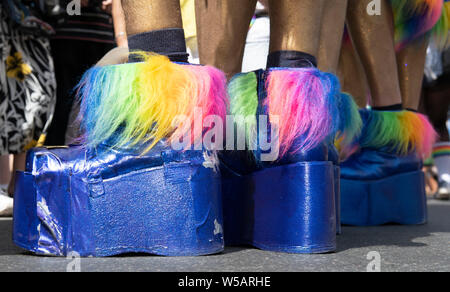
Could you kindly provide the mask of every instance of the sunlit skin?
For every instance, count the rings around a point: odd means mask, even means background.
[[[354,48],[351,43],[343,43],[340,56],[339,63],[338,75],[342,86],[342,91],[351,94],[351,95],[357,104],[359,108],[365,108],[368,103],[367,97],[369,92],[368,84],[364,69],[359,58],[358,54]]]
[[[225,1],[217,0],[201,0],[196,2],[196,9],[200,59],[201,63],[216,66],[225,72],[228,78],[240,72],[247,34],[251,19],[254,13],[256,1],[229,0]],[[273,1],[264,1],[268,4],[271,21],[271,31],[270,52],[285,50],[291,50],[305,52],[317,57],[319,48],[319,38],[323,9],[325,1],[321,0],[275,0]]]
[[[20,154],[14,155],[13,168],[13,172],[10,183],[8,189],[8,193],[12,195],[14,194],[15,184],[15,172],[18,171],[24,171],[25,169],[26,157],[26,153],[22,153]]]
[[[122,6],[125,16],[127,35],[134,35],[140,33],[168,28],[182,28],[182,22],[180,5],[179,0],[122,0]]]
[[[10,164],[10,159],[9,155],[0,155],[0,184],[3,185],[8,185],[10,181],[11,177]]]
[[[382,0],[381,16],[368,15],[366,9],[371,0],[349,0],[348,23],[357,49],[366,72],[371,93],[373,106],[384,106],[403,103],[406,108],[418,109],[423,66],[427,42],[407,47],[396,56],[392,24],[392,14],[388,1]],[[325,0],[268,0],[271,23],[271,32],[270,51],[291,50],[305,52],[318,57],[319,66],[322,70],[336,73],[340,52],[340,39],[343,29],[343,24],[348,1],[331,0],[325,5]],[[215,66],[223,70],[229,78],[240,71],[248,28],[257,0],[243,1],[239,0],[202,0],[196,2],[200,59],[202,63]],[[182,28],[179,0],[122,0],[126,23],[127,33],[131,35],[148,31],[166,28]]]
[[[202,64],[215,66],[225,72],[228,79],[237,73],[241,72],[242,62],[247,34],[255,9],[257,0],[229,0],[225,1],[221,0],[195,0],[196,10],[197,32],[200,60]]]
[[[418,110],[420,101],[422,84],[423,80],[426,55],[428,44],[428,39],[422,39],[407,46],[397,54],[398,67],[400,87],[402,95],[403,107],[409,109]]]
[[[341,49],[342,39],[344,32],[348,1],[346,0],[328,0],[324,8],[322,22],[320,37],[320,42],[318,58],[318,66],[320,70],[327,72],[337,73]]]
[[[124,47],[124,48],[128,47],[125,18],[121,3],[121,0],[109,0],[112,1],[112,14],[114,25],[114,29],[116,42],[118,47]]]
[[[319,49],[320,36],[322,16],[325,1],[323,0],[270,0],[269,3],[269,12],[271,19],[271,29],[270,52],[285,50],[301,51],[317,57]]]
[[[402,98],[399,81],[395,48],[394,42],[393,21],[392,11],[387,0],[381,1],[381,15],[377,16],[367,14],[367,7],[372,0],[349,0],[348,19],[349,28],[356,48],[359,54],[367,76],[372,98],[372,106],[379,107],[387,106],[402,103]]]

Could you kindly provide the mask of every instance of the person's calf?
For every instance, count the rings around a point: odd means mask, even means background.
[[[23,171],[25,170],[26,158],[26,153],[15,154],[14,157],[13,170],[11,175],[11,179],[8,188],[8,194],[11,196],[13,196],[15,191],[15,175],[16,171]]]
[[[0,158],[0,188],[3,188],[4,186],[8,187],[7,186],[10,180],[10,159],[9,155],[1,155]]]

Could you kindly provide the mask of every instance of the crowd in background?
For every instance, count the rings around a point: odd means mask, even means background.
[[[65,145],[68,126],[74,98],[73,89],[85,70],[92,66],[106,53],[116,45],[111,12],[112,1],[80,0],[80,14],[75,10],[70,16],[65,9],[71,0],[0,0],[0,50],[1,56],[0,79],[0,199],[4,207],[13,204],[7,197],[14,194],[14,172],[25,168],[26,150],[38,146],[56,146]],[[6,208],[6,213],[10,213],[10,208]]]

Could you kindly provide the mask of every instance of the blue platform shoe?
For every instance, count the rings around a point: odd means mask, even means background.
[[[124,253],[139,252],[170,256],[201,255],[222,252],[223,246],[220,176],[213,168],[206,168],[202,151],[176,152],[159,145],[146,155],[124,150],[110,150],[103,144],[94,149],[87,149],[81,146],[72,146],[67,149],[34,149],[28,153],[26,172],[18,172],[14,211],[14,241],[18,246],[38,254],[64,256],[74,251],[83,256],[108,256]]]
[[[422,224],[427,222],[427,210],[424,177],[422,170],[422,159],[427,156],[431,149],[435,134],[434,130],[425,117],[417,113],[406,111],[383,111],[361,110],[360,113],[364,123],[364,127],[360,137],[356,143],[358,150],[341,164],[341,205],[342,223],[348,225],[367,226],[380,225],[389,223],[406,224]]]
[[[248,151],[225,151],[220,154],[223,195],[225,240],[227,245],[251,245],[264,250],[294,253],[324,253],[334,251],[336,247],[339,207],[336,189],[339,179],[338,155],[334,146],[334,138],[344,121],[339,119],[339,110],[352,103],[351,99],[339,102],[348,96],[340,96],[337,79],[331,74],[323,73],[313,68],[305,69],[273,69],[266,71],[259,71],[237,75],[229,82],[230,110],[235,122],[237,141],[233,146]],[[276,147],[267,147],[267,142]]]
[[[82,256],[108,256],[125,253],[146,253],[170,256],[186,256],[211,254],[221,252],[224,246],[220,174],[218,170],[217,156],[200,145],[199,150],[174,149],[174,141],[180,137],[191,141],[183,146],[201,142],[207,128],[196,134],[189,130],[192,123],[203,120],[208,114],[224,118],[226,111],[225,77],[221,72],[210,67],[183,65],[171,63],[165,56],[150,56],[146,62],[93,68],[87,72],[80,85],[79,92],[81,99],[80,115],[85,133],[83,145],[60,148],[36,148],[28,153],[26,171],[17,173],[14,213],[14,242],[19,246],[37,254],[65,256],[74,251]],[[171,125],[174,117],[182,114],[184,124]],[[201,116],[194,118],[194,112],[200,112]]]

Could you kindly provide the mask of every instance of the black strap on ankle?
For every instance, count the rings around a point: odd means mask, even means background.
[[[313,67],[317,67],[317,61],[315,57],[309,54],[303,52],[297,51],[277,51],[269,54],[267,61],[267,68],[281,67],[288,68],[298,68]]]
[[[394,104],[394,105],[378,107],[372,107],[372,110],[381,111],[399,111],[403,110],[403,108],[402,104]]]
[[[185,41],[184,30],[180,28],[170,28],[166,29],[158,30],[133,35],[128,37],[128,43],[130,52],[137,51],[153,52],[159,54],[168,56],[172,62],[187,62],[188,58]],[[140,56],[131,54],[130,55],[129,63],[141,61]]]
[[[405,109],[405,110],[416,113],[418,113],[418,111],[414,109],[408,108]]]

